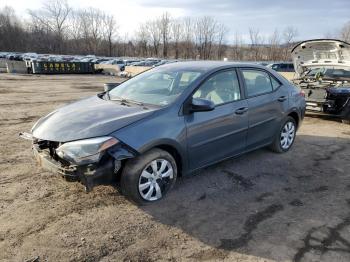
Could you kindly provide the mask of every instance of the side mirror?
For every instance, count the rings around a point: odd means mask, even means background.
[[[113,89],[119,85],[121,83],[105,83],[104,86],[104,91],[107,92],[111,91]]]
[[[189,104],[188,112],[190,113],[193,112],[200,112],[211,111],[215,109],[215,104],[210,100],[198,98],[192,98],[192,103]]]

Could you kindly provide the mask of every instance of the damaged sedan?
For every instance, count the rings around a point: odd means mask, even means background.
[[[121,190],[127,197],[140,204],[162,199],[173,186],[177,178],[218,162],[268,145],[273,151],[281,153],[288,151],[294,143],[296,132],[304,117],[305,101],[303,92],[271,69],[257,65],[222,62],[179,62],[154,68],[120,84],[106,84],[104,92],[59,108],[38,120],[29,133],[20,133],[21,137],[31,140],[34,154],[39,164],[46,169],[61,175],[70,181],[80,181],[89,192],[96,185],[109,184],[119,181]]]
[[[327,39],[318,39],[301,42],[292,49],[292,57],[298,77],[292,81],[301,88],[306,93],[306,98],[307,110],[315,113],[339,118],[345,123],[350,124],[350,44],[339,40]]]

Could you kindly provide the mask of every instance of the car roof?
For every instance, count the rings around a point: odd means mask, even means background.
[[[163,68],[174,69],[174,70],[178,69],[185,70],[199,70],[204,72],[211,71],[217,69],[221,69],[235,67],[252,67],[262,69],[266,69],[266,67],[264,66],[253,63],[232,62],[218,61],[186,61],[184,62],[179,62],[167,64],[160,66]]]

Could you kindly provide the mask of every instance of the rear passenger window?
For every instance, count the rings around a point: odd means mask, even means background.
[[[263,71],[253,70],[244,70],[243,68],[242,72],[246,85],[246,86],[248,97],[256,96],[262,94],[267,93],[272,91],[272,85],[269,74]]]
[[[280,85],[281,87],[281,83],[274,78],[275,77],[270,77],[273,90],[276,90]]]

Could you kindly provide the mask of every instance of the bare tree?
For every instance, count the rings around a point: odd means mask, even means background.
[[[228,31],[227,27],[223,24],[218,24],[216,31],[217,31],[217,57],[220,61],[221,60],[226,50],[224,42],[225,42],[225,38]]]
[[[234,43],[232,47],[233,51],[233,60],[240,61],[238,60],[243,60],[243,47],[242,49],[243,43],[242,37],[236,30],[234,38]]]
[[[21,51],[25,50],[27,44],[28,44],[25,37],[27,33],[23,27],[15,13],[14,8],[6,6],[0,9],[0,50]]]
[[[283,39],[285,44],[289,44],[293,42],[294,41],[296,36],[298,35],[298,30],[294,27],[290,26],[286,28],[285,29],[283,32]]]
[[[150,39],[148,29],[146,25],[145,24],[141,24],[136,34],[137,34],[137,44],[139,52],[138,53],[139,56],[146,57],[148,54],[148,47]]]
[[[184,18],[183,19],[183,26],[184,30],[183,37],[183,43],[185,52],[184,57],[186,59],[193,57],[193,51],[194,39],[193,41],[194,35],[194,26],[191,18],[190,17],[186,17]]]
[[[170,27],[171,21],[170,14],[167,12],[165,12],[161,17],[158,22],[157,24],[159,25],[160,29],[161,36],[162,40],[163,48],[163,56],[165,59],[168,55],[168,48],[170,35],[171,25]]]
[[[182,39],[183,35],[183,26],[182,22],[178,20],[174,20],[171,25],[171,32],[174,45],[175,55],[175,59],[177,59],[179,58],[180,48],[180,40]]]
[[[98,54],[99,47],[102,39],[103,37],[102,25],[104,17],[104,13],[98,9],[93,8],[89,8],[79,12],[79,16],[81,21],[81,25],[86,48],[86,51],[91,53]]]
[[[342,40],[347,41],[345,42],[350,42],[350,20],[349,22],[345,24],[341,30],[340,36]]]
[[[212,48],[215,37],[217,26],[217,21],[211,17],[207,16],[198,19],[196,23],[196,27],[195,34],[196,42],[199,53],[201,59],[209,59],[212,53]]]
[[[283,37],[284,51],[284,55],[283,59],[286,60],[290,60],[290,58],[289,49],[292,47],[292,43],[296,40],[295,39],[298,34],[298,30],[296,28],[289,26],[283,32]]]
[[[158,56],[159,52],[160,45],[161,41],[161,32],[158,20],[154,20],[146,23],[147,30],[150,36],[155,56]]]
[[[259,29],[249,28],[250,47],[250,49],[252,53],[252,59],[256,61],[261,60],[262,58],[261,50],[261,46],[263,42],[263,40],[260,34],[260,30]]]
[[[268,49],[267,60],[274,61],[281,60],[280,36],[279,32],[276,28],[275,31],[270,36],[268,39]]]
[[[34,23],[39,24],[55,34],[57,39],[56,38],[57,44],[57,51],[62,52],[62,46],[64,38],[64,34],[66,29],[68,25],[67,26],[68,17],[72,10],[68,4],[67,0],[50,0],[44,3],[42,9],[36,10],[28,10],[29,14],[31,17]]]
[[[79,12],[75,11],[72,11],[69,17],[69,26],[67,32],[68,36],[70,40],[70,44],[68,50],[72,52],[79,53],[81,50],[81,45],[80,41],[83,37],[82,23],[81,21]]]
[[[117,25],[115,19],[113,15],[106,15],[106,14],[102,16],[103,18],[103,36],[105,41],[107,41],[108,45],[108,55],[111,56],[112,56],[113,45],[113,41],[116,36],[117,32]]]
[[[298,33],[295,27],[287,27],[282,33],[276,30],[265,38],[258,29],[250,28],[248,37],[249,45],[245,45],[242,36],[236,32],[231,43],[227,42],[228,29],[212,17],[206,16],[195,19],[188,17],[172,19],[169,13],[165,13],[159,17],[140,24],[138,30],[132,35],[125,34],[122,39],[118,37],[118,28],[115,17],[95,8],[79,9],[72,10],[68,5],[67,0],[48,0],[39,10],[29,10],[30,20],[22,24],[20,19],[15,15],[14,9],[8,8],[0,8],[0,49],[6,51],[25,51],[46,53],[79,54],[88,54],[116,56],[147,56],[183,58],[220,59],[227,57],[236,60],[290,60],[289,51]],[[350,21],[342,28],[340,38],[350,42]]]

